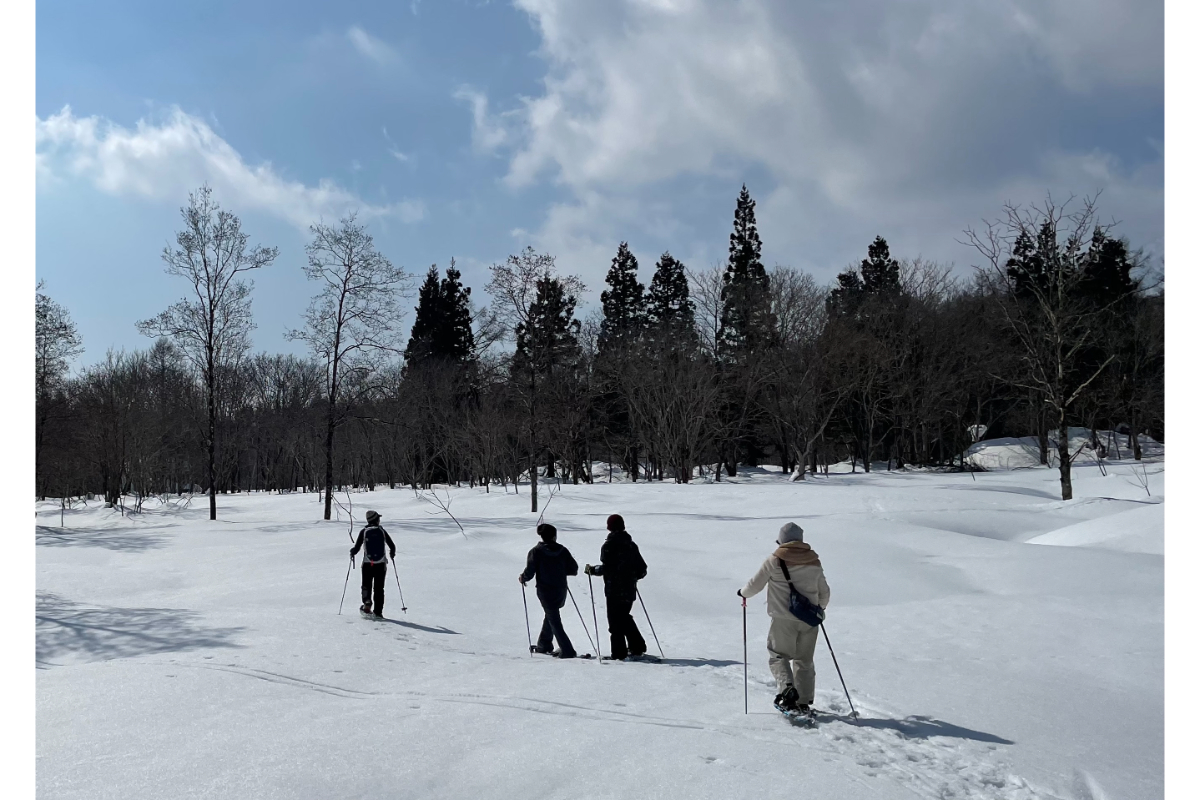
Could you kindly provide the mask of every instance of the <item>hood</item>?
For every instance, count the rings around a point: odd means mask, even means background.
[[[624,530],[619,531],[614,531],[609,533],[606,541],[613,544],[625,546],[632,544],[632,539],[630,534]]]
[[[557,542],[549,543],[542,541],[536,547],[541,549],[547,555],[555,557],[560,557],[567,549],[561,544]]]
[[[793,541],[779,546],[773,554],[789,566],[821,566],[818,554],[814,552],[809,544],[797,541]]]

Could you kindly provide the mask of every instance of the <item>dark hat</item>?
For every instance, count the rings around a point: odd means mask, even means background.
[[[606,527],[610,531],[625,531],[625,524],[623,518],[618,514],[612,514],[607,519]]]
[[[368,523],[373,525],[378,523],[380,519],[380,514],[373,510],[368,510],[366,513],[366,519]]]
[[[544,539],[556,538],[557,530],[554,526],[548,523],[542,523],[537,526],[537,534]]]

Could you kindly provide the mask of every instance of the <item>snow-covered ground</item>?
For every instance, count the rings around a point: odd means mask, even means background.
[[[68,511],[62,530],[56,503],[39,504],[37,536],[37,782],[42,798],[768,798],[1151,798],[1163,796],[1163,463],[1148,463],[1149,493],[1126,463],[1076,469],[1075,501],[1058,501],[1057,470],[1040,469],[972,474],[905,473],[839,474],[793,483],[777,472],[753,471],[722,483],[564,486],[545,514],[581,564],[597,560],[607,514],[622,513],[650,568],[641,590],[666,656],[664,665],[530,658],[517,576],[535,539],[528,495],[454,488],[451,508],[469,534],[405,490],[353,494],[356,515],[374,507],[396,542],[407,615],[390,574],[385,623],[360,619],[356,570],[338,616],[349,543],[346,522],[322,522],[316,494],[221,496],[219,521],[211,523],[199,497],[186,510],[153,502],[137,517],[95,507]],[[844,716],[812,730],[793,728],[770,707],[774,690],[766,664],[764,595],[749,602],[749,716],[743,713],[742,614],[735,592],[772,550],[776,531],[788,519],[800,523],[825,566],[832,594],[827,629],[861,719],[853,723],[825,642],[818,644],[817,706]],[[563,617],[580,652],[590,644],[570,602]],[[591,628],[588,578],[572,578],[574,597]],[[603,598],[597,583],[597,612],[605,642]],[[530,589],[531,626],[541,621]]]

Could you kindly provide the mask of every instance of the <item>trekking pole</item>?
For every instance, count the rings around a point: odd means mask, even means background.
[[[523,603],[525,610],[525,619],[527,631],[527,637],[529,653],[531,658],[533,657],[533,648],[529,623],[527,601],[526,597],[525,584],[522,582],[522,589]]]
[[[406,613],[407,610],[403,595],[402,589],[398,577],[398,569],[395,564],[394,557],[391,559],[393,567],[393,571],[395,576],[402,605],[402,612]]]
[[[744,659],[744,692],[745,714],[748,714],[748,660],[747,637],[747,611],[746,598],[742,596],[743,622],[743,637]]]
[[[588,578],[589,586],[589,593],[591,600],[596,637],[597,649],[599,644],[598,624],[596,614],[596,610],[592,580],[592,576],[589,572]],[[600,659],[598,654],[598,664]]]
[[[822,621],[820,626],[823,634],[828,646],[841,682],[853,715],[854,719],[857,720],[858,716],[851,699],[835,655]]]
[[[568,593],[580,619],[582,625],[585,631],[585,634],[596,653],[597,661],[601,660],[597,645],[592,640],[591,633],[587,631],[586,624],[568,584]]]
[[[643,599],[641,598],[640,591],[637,590],[637,596],[643,608],[643,611],[646,617],[659,650],[660,650],[660,657],[665,658],[660,644],[647,610]]]
[[[342,606],[344,602],[344,598],[348,584],[348,579],[351,569],[354,564],[354,557],[351,555],[346,575],[343,592],[339,606],[339,610],[338,615],[341,615],[342,611]]]

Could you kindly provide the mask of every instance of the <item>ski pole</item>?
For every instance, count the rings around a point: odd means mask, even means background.
[[[339,610],[338,615],[341,615],[344,598],[348,584],[348,579],[351,569],[354,564],[354,557],[351,555],[346,575],[343,592],[339,606]]]
[[[854,718],[856,721],[858,718],[857,713],[854,707],[847,688],[827,633],[822,622],[820,626],[823,634],[828,646],[837,671],[840,679]]]
[[[744,692],[745,714],[748,714],[748,660],[747,637],[747,611],[746,598],[742,596],[743,622],[743,637],[744,659]]]
[[[528,611],[525,585],[522,581],[522,589],[523,603],[525,610],[525,619],[527,631],[527,638],[530,657],[533,658],[533,648],[529,623]]]
[[[585,631],[585,634],[596,653],[597,660],[599,663],[600,657],[598,648],[592,640],[591,633],[587,631],[586,624],[568,584],[568,594],[571,599],[579,617],[582,625]]]
[[[589,586],[589,593],[591,600],[596,637],[597,649],[598,647],[598,642],[600,641],[598,631],[598,624],[596,614],[596,610],[592,580],[592,576],[589,572],[588,578]],[[598,662],[600,660],[598,655]]]
[[[637,596],[643,608],[643,611],[646,617],[659,650],[660,650],[660,657],[665,658],[662,649],[645,605],[644,601],[641,596],[639,591],[637,590]]]
[[[395,564],[393,556],[391,559],[401,601],[402,605],[402,612],[406,613],[407,610],[403,595],[402,589],[398,577],[398,569]]]

